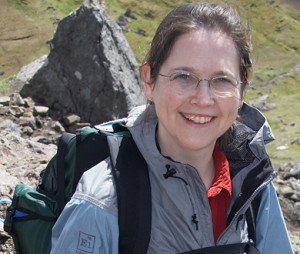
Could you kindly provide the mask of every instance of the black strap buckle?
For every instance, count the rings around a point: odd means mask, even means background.
[[[12,230],[13,218],[15,214],[15,210],[16,210],[14,206],[12,205],[11,205],[7,208],[6,213],[6,215],[4,223],[4,230],[9,234],[13,233],[12,232]]]

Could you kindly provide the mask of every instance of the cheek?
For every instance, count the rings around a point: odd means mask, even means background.
[[[171,88],[171,87],[166,84],[157,83],[153,91],[153,96],[154,102],[158,104],[165,103],[167,103],[171,101],[169,100],[174,100],[174,93]]]
[[[229,98],[219,101],[219,107],[225,117],[227,115],[228,120],[230,121],[234,121],[236,118],[238,114],[238,112],[240,105],[240,99],[238,98]]]
[[[238,112],[240,105],[239,101],[236,101],[238,102],[232,104],[231,109],[229,113],[229,117],[231,122],[232,122],[231,124],[235,121],[238,116]]]

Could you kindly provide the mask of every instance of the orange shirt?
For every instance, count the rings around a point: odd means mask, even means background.
[[[223,151],[219,150],[217,144],[213,152],[213,156],[215,167],[215,175],[211,187],[208,189],[207,194],[209,201],[212,215],[213,229],[215,242],[216,242],[221,233],[225,230],[227,222],[227,218],[226,214],[230,203],[232,190],[231,180],[230,175],[229,164],[227,159]]]

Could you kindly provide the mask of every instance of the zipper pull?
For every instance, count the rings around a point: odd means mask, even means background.
[[[169,177],[171,177],[176,174],[176,171],[173,167],[172,169],[170,165],[167,165],[165,166],[167,170],[165,174],[163,174],[164,178],[167,179]]]
[[[198,232],[198,223],[197,216],[198,215],[194,214],[192,216],[192,222],[196,225],[196,229]]]

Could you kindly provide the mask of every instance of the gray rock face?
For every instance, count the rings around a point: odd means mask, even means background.
[[[50,108],[49,115],[59,120],[65,115],[74,113],[80,116],[82,120],[94,124],[125,116],[132,107],[146,102],[142,92],[137,63],[133,53],[119,27],[107,14],[102,6],[94,1],[89,5],[87,0],[79,9],[74,11],[60,22],[51,43],[51,51],[47,58],[43,57],[40,62],[42,67],[38,69],[31,79],[26,82],[21,91],[23,97],[30,97],[39,105],[44,105]]]

